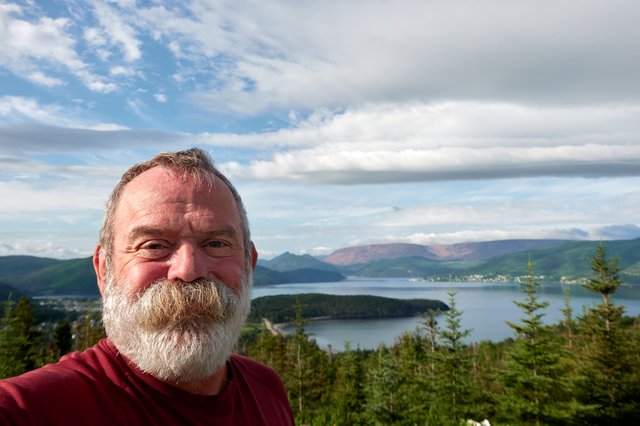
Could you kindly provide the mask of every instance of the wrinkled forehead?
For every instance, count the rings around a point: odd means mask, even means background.
[[[237,224],[241,223],[237,204],[230,189],[220,178],[213,176],[209,179],[198,179],[189,175],[182,176],[173,171],[159,167],[155,167],[142,173],[134,178],[124,187],[120,201],[116,211],[116,218],[122,220],[123,216],[127,217],[139,210],[146,210],[161,209],[169,204],[190,206],[195,205],[208,208],[222,215],[226,215]]]

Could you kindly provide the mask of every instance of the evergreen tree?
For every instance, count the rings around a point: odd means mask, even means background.
[[[591,259],[591,269],[594,275],[584,287],[602,296],[602,303],[597,306],[593,309],[594,314],[603,321],[604,328],[603,332],[606,336],[611,333],[611,323],[619,319],[623,312],[623,307],[616,307],[611,299],[614,292],[618,289],[622,282],[619,276],[619,258],[614,258],[608,261],[605,247],[602,243],[598,245],[595,256]]]
[[[313,409],[313,402],[322,400],[325,387],[326,355],[318,347],[315,340],[310,340],[304,328],[308,322],[303,315],[303,308],[298,298],[294,306],[295,314],[294,322],[295,332],[287,340],[287,367],[283,376],[287,388],[294,413],[297,422],[306,423],[317,414]]]
[[[248,352],[249,356],[257,361],[270,366],[282,376],[287,369],[286,358],[287,346],[285,338],[282,334],[273,334],[265,328],[259,333],[255,346],[249,347]]]
[[[32,305],[26,297],[21,297],[17,303],[9,299],[4,303],[4,314],[0,326],[0,378],[15,376],[31,370],[38,366],[37,361],[41,346],[41,336],[35,326],[35,319]]]
[[[54,333],[53,338],[53,348],[55,352],[55,356],[59,358],[64,355],[71,351],[73,345],[72,330],[71,325],[67,319],[65,319],[57,323]]]
[[[581,345],[580,396],[583,403],[593,408],[582,417],[585,423],[594,425],[625,424],[640,424],[640,378],[638,374],[639,366],[637,354],[633,353],[632,340],[627,329],[622,328],[622,316],[625,308],[614,305],[611,298],[613,294],[622,283],[619,277],[618,259],[607,260],[605,246],[600,244],[591,262],[591,268],[594,275],[584,287],[602,296],[602,302],[586,311],[581,321]]]
[[[438,346],[439,327],[437,317],[437,315],[441,312],[437,310],[429,310],[421,316],[421,324],[424,335],[424,339],[422,339],[428,369],[427,373],[431,389],[435,389],[436,383],[436,369],[437,355],[436,353]]]
[[[94,345],[106,335],[99,314],[94,312],[89,311],[82,317],[77,319],[74,329],[74,350],[81,351]]]
[[[336,379],[330,396],[333,402],[334,410],[331,424],[346,425],[364,425],[361,418],[365,403],[364,384],[365,378],[363,362],[363,355],[360,350],[352,350],[350,342],[346,342],[344,353],[337,355],[337,364]]]
[[[571,419],[577,409],[576,404],[571,399],[568,387],[569,383],[561,362],[563,353],[559,344],[555,339],[549,327],[543,325],[542,318],[546,315],[542,312],[549,303],[540,301],[537,294],[539,285],[534,276],[532,261],[528,262],[528,279],[521,285],[525,295],[524,301],[514,303],[523,310],[524,316],[519,323],[507,323],[515,332],[515,341],[507,353],[507,358],[501,377],[504,393],[502,415],[521,425],[535,425],[560,424]]]
[[[574,342],[576,331],[576,325],[575,321],[573,317],[573,310],[570,304],[570,291],[566,287],[564,295],[564,306],[561,311],[563,314],[564,319],[561,324],[561,328],[563,332],[566,346],[569,351],[573,349]]]
[[[369,425],[397,425],[404,424],[404,419],[409,409],[413,406],[412,395],[403,392],[403,383],[406,378],[398,371],[396,359],[386,348],[381,347],[378,351],[375,365],[370,368],[365,388],[366,400],[364,415],[365,422]]]
[[[457,308],[455,297],[455,292],[448,292],[450,310],[445,312],[445,327],[439,331],[439,335],[441,344],[438,353],[438,398],[452,425],[456,425],[472,413],[471,397],[473,385],[471,378],[471,357],[463,340],[470,335],[471,330],[461,330],[461,319],[462,313]]]

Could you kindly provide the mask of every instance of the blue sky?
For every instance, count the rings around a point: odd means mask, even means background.
[[[255,242],[262,257],[270,258],[285,251],[321,255],[346,246],[393,242],[436,244],[518,238],[610,239],[640,237],[640,55],[639,3],[635,1],[423,1],[270,1],[0,0],[0,255],[23,254],[61,258],[89,256],[95,244],[106,197],[126,167],[161,151],[199,146],[209,151],[220,168],[235,182],[247,204]]]

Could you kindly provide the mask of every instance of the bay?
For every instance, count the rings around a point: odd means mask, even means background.
[[[285,284],[254,287],[252,297],[283,294],[315,293],[341,295],[372,295],[402,299],[422,298],[440,300],[449,304],[448,292],[455,291],[457,308],[462,312],[461,328],[471,330],[470,336],[466,339],[467,343],[488,340],[497,342],[514,336],[506,321],[517,322],[525,315],[513,302],[524,300],[524,295],[519,285],[514,283],[444,282],[413,281],[407,278],[371,278],[351,277],[344,281],[328,283],[313,283]],[[344,350],[345,341],[349,341],[353,348],[374,349],[383,344],[390,346],[403,332],[416,330],[420,323],[420,317],[372,320],[330,320],[314,321],[307,325],[306,330],[323,347],[338,351]],[[601,297],[577,285],[545,284],[539,287],[539,298],[551,304],[544,311],[544,322],[549,324],[558,322],[564,318],[561,310],[564,306],[565,288],[570,292],[570,304],[576,317],[583,312],[583,308],[595,305],[601,301]],[[640,286],[624,284],[614,295],[613,299],[616,304],[625,306],[625,315],[640,316]],[[438,318],[441,325],[444,319]],[[285,332],[292,331],[285,328]]]

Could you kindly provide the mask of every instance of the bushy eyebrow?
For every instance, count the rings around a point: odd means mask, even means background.
[[[146,225],[139,225],[130,230],[128,234],[128,241],[134,241],[141,237],[148,236],[168,236],[178,233],[170,229]],[[236,230],[230,226],[225,226],[218,228],[204,231],[199,234],[205,237],[208,238],[224,237],[236,239],[238,238]]]

